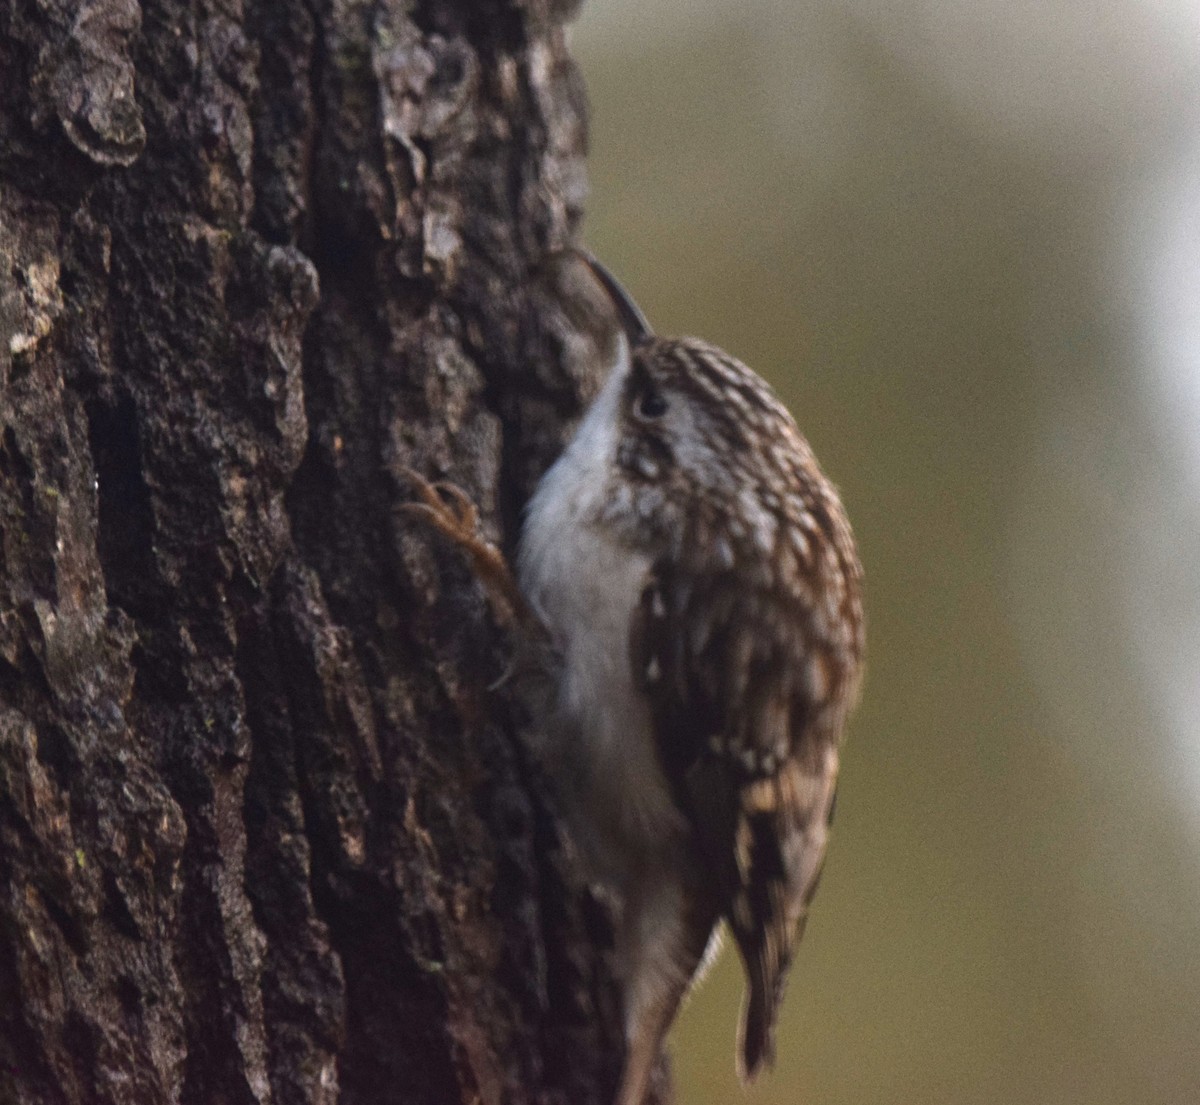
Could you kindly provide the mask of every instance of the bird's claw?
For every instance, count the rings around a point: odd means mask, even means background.
[[[502,551],[482,534],[477,507],[467,494],[455,484],[446,481],[431,483],[412,469],[405,469],[404,473],[419,501],[402,505],[402,511],[419,516],[460,547],[468,558],[475,576],[484,587],[500,620],[530,626],[540,625],[522,597]]]
[[[422,517],[442,533],[457,543],[470,547],[477,543],[487,543],[480,532],[478,509],[468,495],[457,485],[448,481],[430,482],[412,469],[405,469],[404,474],[420,501],[401,505],[402,511]]]

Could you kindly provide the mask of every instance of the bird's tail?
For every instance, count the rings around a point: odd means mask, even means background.
[[[773,1065],[775,1057],[775,1024],[783,990],[783,981],[786,975],[786,963],[771,963],[762,953],[746,957],[748,982],[746,1002],[742,1017],[737,1054],[739,1074],[743,1082],[751,1083],[764,1068]]]

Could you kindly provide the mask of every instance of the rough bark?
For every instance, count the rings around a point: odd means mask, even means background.
[[[0,1102],[29,1105],[76,1103],[608,1103],[620,1057],[602,911],[573,887],[547,792],[519,737],[524,722],[508,688],[488,690],[505,667],[506,647],[460,557],[403,513],[405,466],[458,482],[480,502],[493,533],[511,543],[520,506],[591,382],[572,365],[534,278],[540,259],[573,236],[583,198],[584,101],[561,31],[570,3],[550,0],[3,0],[0,17]]]

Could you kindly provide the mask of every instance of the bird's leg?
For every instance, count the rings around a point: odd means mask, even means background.
[[[498,621],[524,631],[536,639],[547,634],[544,625],[520,592],[503,552],[481,533],[477,507],[462,489],[449,482],[431,483],[415,471],[406,468],[405,475],[420,501],[403,505],[400,509],[421,518],[457,545],[466,555],[473,573],[483,586]]]

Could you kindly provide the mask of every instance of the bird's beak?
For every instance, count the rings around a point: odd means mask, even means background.
[[[574,247],[570,250],[587,265],[603,286],[617,311],[622,328],[631,347],[635,347],[651,339],[655,335],[647,319],[630,295],[607,268],[590,253],[582,248]]]

